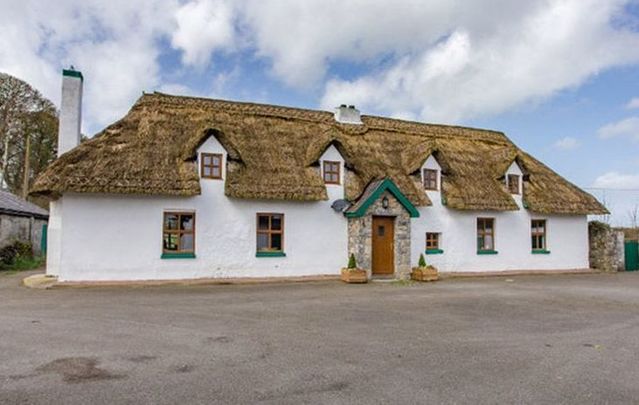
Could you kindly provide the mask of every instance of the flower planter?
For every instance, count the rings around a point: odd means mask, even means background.
[[[359,269],[355,269],[343,268],[341,271],[341,280],[347,283],[367,283],[368,279],[367,275],[366,270]]]
[[[435,267],[431,266],[425,267],[416,267],[412,269],[411,276],[412,280],[428,282],[430,281],[434,281],[438,280],[438,271]]]

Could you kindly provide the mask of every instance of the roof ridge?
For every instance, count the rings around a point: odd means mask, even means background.
[[[149,98],[159,97],[170,100],[180,99],[213,104],[220,104],[246,111],[249,107],[261,109],[252,113],[254,114],[304,119],[300,114],[306,114],[322,118],[318,122],[330,122],[340,126],[349,127],[358,127],[362,125],[358,124],[347,124],[339,123],[333,120],[333,113],[329,111],[274,104],[260,103],[184,95],[176,95],[155,91],[151,93],[145,93],[135,104],[144,104],[144,98]],[[452,125],[408,120],[377,115],[362,114],[363,126],[368,129],[400,130],[406,132],[409,128],[422,129],[426,128],[467,131],[500,137],[504,143],[513,144],[504,132],[488,129],[457,125]]]

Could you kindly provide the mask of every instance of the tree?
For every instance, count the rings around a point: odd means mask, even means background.
[[[28,191],[34,180],[56,156],[58,121],[57,111],[52,102],[45,98],[35,89],[27,83],[8,74],[0,73],[0,157],[0,186],[26,198]]]
[[[628,218],[630,222],[631,227],[633,228],[637,228],[639,224],[639,203],[635,203],[633,207],[628,211]]]

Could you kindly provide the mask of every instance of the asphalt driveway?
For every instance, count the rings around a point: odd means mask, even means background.
[[[258,285],[30,290],[19,286],[20,275],[0,275],[0,403],[82,404],[93,403],[365,403],[630,403],[639,401],[639,273],[605,275],[572,275],[452,280],[429,284],[401,285],[390,283],[347,285],[336,282]]]

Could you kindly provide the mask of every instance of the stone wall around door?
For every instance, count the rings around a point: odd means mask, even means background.
[[[390,192],[385,191],[367,210],[362,217],[348,219],[348,243],[349,255],[354,254],[359,268],[365,269],[370,279],[372,272],[372,216],[385,216],[394,217],[394,232],[395,238],[394,247],[395,277],[399,279],[409,279],[411,270],[411,260],[410,255],[411,245],[410,241],[411,233],[410,215],[398,200]],[[382,202],[385,197],[389,200],[388,208],[384,208]]]

